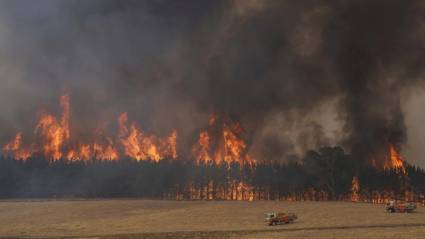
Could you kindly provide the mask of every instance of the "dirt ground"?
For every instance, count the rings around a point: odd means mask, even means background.
[[[246,239],[269,238],[378,238],[425,238],[425,208],[420,206],[415,213],[407,214],[390,214],[385,212],[385,206],[360,203],[338,202],[279,202],[271,201],[249,202],[213,201],[180,201],[130,200],[62,200],[0,201],[0,237],[20,237],[55,238],[59,237],[106,238],[226,238],[242,238]],[[293,224],[270,227],[264,224],[264,213],[270,211],[292,212],[297,214],[299,219]]]

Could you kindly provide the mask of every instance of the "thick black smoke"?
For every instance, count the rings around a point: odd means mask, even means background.
[[[178,128],[181,151],[187,150],[196,138],[199,129],[206,126],[210,113],[225,115],[243,124],[249,136],[253,154],[264,159],[277,160],[297,152],[323,145],[340,143],[353,151],[354,155],[363,161],[385,149],[389,142],[400,148],[407,138],[401,99],[403,92],[418,85],[423,65],[424,34],[423,23],[424,4],[419,1],[390,0],[362,1],[286,1],[234,0],[222,1],[194,0],[122,1],[42,0],[38,1],[2,0],[0,6],[0,39],[1,104],[0,122],[2,133],[0,141],[10,139],[15,131],[24,129],[27,134],[31,134],[36,109],[47,102],[46,108],[54,108],[59,94],[65,90],[71,92],[72,124],[78,134],[85,138],[102,122],[112,124],[120,113],[125,111],[146,130],[167,134],[173,128]],[[322,112],[337,114],[336,120],[322,122]],[[336,128],[335,124],[343,126],[338,135],[330,137],[328,128]]]
[[[421,25],[423,21],[423,4],[419,1],[391,1],[354,1],[342,2],[335,6],[335,13],[331,18],[325,32],[326,49],[335,63],[338,79],[343,96],[341,103],[341,109],[344,114],[345,126],[350,134],[347,140],[348,144],[353,147],[353,154],[361,160],[382,159],[382,150],[387,150],[388,143],[399,149],[405,144],[407,139],[405,122],[401,104],[402,91],[409,87],[416,86],[422,70],[424,61],[424,48]]]

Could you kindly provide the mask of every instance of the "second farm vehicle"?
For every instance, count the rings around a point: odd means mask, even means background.
[[[392,200],[387,203],[386,208],[387,212],[392,213],[398,212],[401,213],[409,213],[413,212],[416,208],[416,204],[412,202],[398,202],[394,200]]]
[[[297,217],[295,214],[291,213],[280,213],[272,212],[266,214],[266,221],[268,225],[273,226],[273,225],[286,224],[294,222],[297,218]]]

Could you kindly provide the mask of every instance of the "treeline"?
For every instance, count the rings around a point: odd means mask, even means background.
[[[25,161],[16,160],[5,157],[0,157],[0,198],[40,198],[71,197],[94,198],[131,197],[171,199],[265,200],[349,200],[355,192],[359,195],[359,200],[370,201],[378,201],[389,197],[403,199],[408,196],[410,200],[423,201],[425,192],[425,171],[417,167],[407,165],[405,173],[394,170],[379,170],[370,166],[360,165],[339,147],[327,147],[314,151],[309,151],[304,158],[284,163],[257,164],[256,166],[233,164],[210,164],[196,165],[190,160],[165,159],[158,162],[150,161],[138,161],[126,158],[115,161],[97,160],[71,162],[64,160],[49,162],[40,156],[35,156]],[[359,188],[353,192],[353,178],[358,179]]]

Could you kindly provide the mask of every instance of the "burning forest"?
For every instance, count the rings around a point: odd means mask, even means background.
[[[105,136],[104,132],[98,130],[94,134],[92,142],[80,142],[72,137],[69,121],[70,115],[70,103],[69,94],[65,94],[60,97],[61,115],[57,117],[47,113],[41,113],[32,135],[36,142],[30,142],[26,146],[23,141],[23,132],[18,132],[10,142],[3,146],[3,154],[12,158],[25,161],[34,155],[42,155],[47,161],[52,162],[63,159],[68,162],[77,161],[104,160],[118,160],[123,157],[128,157],[138,161],[144,160],[158,162],[164,159],[177,159],[177,132],[174,128],[169,135],[163,138],[143,132],[136,123],[130,121],[126,112],[120,114],[117,119],[118,133],[114,136]],[[247,152],[247,145],[240,136],[244,129],[237,123],[232,123],[228,120],[217,123],[218,116],[212,115],[208,122],[208,129],[199,133],[199,139],[192,147],[192,156],[197,164],[222,163],[230,164],[235,163],[242,165],[247,164],[252,165],[256,162]]]
[[[43,111],[38,114],[39,118],[30,137],[36,141],[26,140],[22,132],[17,132],[14,138],[3,147],[2,169],[7,170],[2,174],[18,186],[10,191],[5,190],[1,196],[44,197],[92,197],[137,196],[175,199],[268,200],[336,200],[369,201],[382,203],[392,198],[402,198],[419,201],[423,199],[423,186],[420,182],[424,179],[425,171],[407,164],[390,143],[378,166],[375,159],[353,170],[356,164],[351,155],[346,154],[341,147],[324,147],[317,151],[310,151],[298,161],[286,163],[269,162],[256,159],[249,154],[249,145],[245,140],[247,134],[240,124],[214,114],[210,116],[205,129],[199,130],[199,136],[191,148],[190,155],[183,156],[177,151],[178,139],[178,132],[175,128],[167,135],[163,137],[144,132],[136,123],[131,121],[127,113],[120,113],[116,120],[116,134],[110,135],[98,130],[93,134],[92,141],[79,142],[75,137],[70,122],[70,94],[65,94],[60,97],[60,115],[56,116]],[[35,180],[41,180],[38,189],[34,192],[31,183]],[[373,185],[368,181],[372,179],[383,184]],[[24,177],[18,179],[13,177],[22,172]],[[121,184],[132,186],[123,190]],[[156,181],[155,190],[149,189]],[[52,178],[56,180],[44,184]],[[40,168],[43,173],[38,175]]]
[[[0,34],[8,37],[0,41],[0,152],[0,197],[136,197],[187,200],[330,200],[363,201],[381,203],[393,198],[425,202],[425,191],[423,111],[424,94],[425,4],[420,1],[382,0],[374,1],[265,1],[249,0],[187,1],[186,5],[173,1],[56,1],[42,0],[32,8],[24,7],[21,1],[0,3]]]

